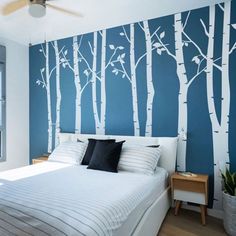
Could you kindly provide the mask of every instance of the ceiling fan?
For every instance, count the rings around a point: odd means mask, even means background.
[[[83,15],[78,12],[73,11],[48,3],[51,0],[16,0],[14,1],[9,3],[4,6],[2,10],[2,14],[4,15],[8,15],[27,6],[29,6],[29,10],[28,8],[29,14],[33,17],[38,18],[43,17],[46,13],[46,9],[49,8],[53,9],[60,12],[72,15],[78,17],[83,17],[81,16]]]

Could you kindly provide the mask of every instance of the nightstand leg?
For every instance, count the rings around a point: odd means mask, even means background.
[[[178,215],[179,210],[181,206],[181,201],[177,200],[176,203],[175,211],[175,215]]]
[[[205,206],[205,215],[207,216],[208,215],[207,206]]]
[[[206,225],[206,216],[205,218],[206,214],[206,206],[204,205],[200,205],[201,211],[201,217],[202,225]]]

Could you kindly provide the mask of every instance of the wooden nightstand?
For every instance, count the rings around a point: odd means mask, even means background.
[[[42,156],[32,159],[32,164],[37,164],[48,160],[48,156]]]
[[[175,215],[177,215],[179,210],[181,206],[182,201],[195,203],[200,205],[201,212],[201,216],[202,224],[205,225],[206,221],[205,217],[207,212],[206,211],[206,206],[208,203],[208,176],[206,175],[200,175],[200,174],[195,177],[187,177],[180,175],[176,173],[171,176],[171,184],[172,196],[175,201],[176,199]]]

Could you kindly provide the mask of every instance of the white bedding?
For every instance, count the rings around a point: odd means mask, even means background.
[[[133,230],[134,224],[137,224],[141,216],[156,198],[164,191],[167,172],[160,167],[154,176],[150,176],[125,172],[113,173],[91,170],[87,170],[85,166],[72,166],[65,164],[54,162],[46,162],[38,164],[0,173],[0,235],[17,235],[21,236],[28,235],[54,235],[58,236],[63,235],[84,235],[88,236],[99,235],[122,235]],[[124,222],[130,222],[128,225]]]

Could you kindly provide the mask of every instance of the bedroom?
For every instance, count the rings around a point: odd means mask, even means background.
[[[108,2],[61,0],[50,1],[2,0],[0,4],[0,80],[1,100],[0,119],[1,126],[0,191],[0,235],[45,235],[171,235],[232,235],[236,235],[235,208],[236,158],[236,83],[234,79],[236,55],[236,1],[204,0],[180,1],[176,2],[151,0],[145,3],[133,0]],[[227,179],[221,176],[228,168]]]

